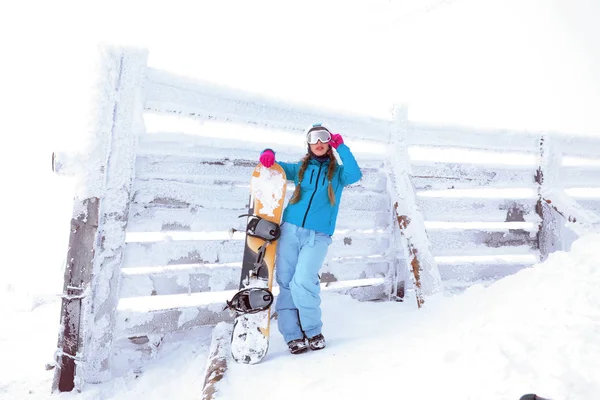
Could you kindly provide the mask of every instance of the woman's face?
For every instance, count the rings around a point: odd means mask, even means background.
[[[317,156],[322,156],[326,154],[329,149],[329,144],[327,143],[323,143],[319,140],[316,144],[310,144],[310,148],[313,154]]]

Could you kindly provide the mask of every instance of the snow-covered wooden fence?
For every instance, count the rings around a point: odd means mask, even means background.
[[[408,122],[407,143],[414,151],[411,156],[411,183],[417,195],[417,204],[424,217],[427,234],[435,261],[447,289],[454,287],[463,288],[475,282],[492,281],[530,266],[546,258],[548,254],[556,250],[568,249],[574,237],[571,230],[560,228],[566,224],[575,230],[584,221],[588,229],[599,221],[596,212],[600,207],[600,139],[534,132],[518,132],[429,126]],[[567,222],[569,218],[579,218],[579,224]]]
[[[105,75],[112,77],[100,90],[101,114],[91,156],[53,157],[55,171],[80,174],[84,186],[96,186],[93,199],[98,199],[100,214],[98,225],[91,227],[93,257],[88,268],[89,279],[77,282],[78,296],[65,297],[65,303],[81,302],[80,316],[62,312],[63,327],[59,341],[62,358],[58,364],[55,386],[60,390],[71,390],[76,375],[79,383],[104,381],[110,377],[111,350],[115,341],[126,340],[143,343],[166,333],[232,319],[223,306],[238,288],[244,236],[235,230],[244,230],[245,218],[237,217],[247,211],[250,177],[261,150],[267,147],[275,148],[278,160],[297,161],[306,151],[302,132],[310,123],[323,122],[340,131],[354,152],[362,169],[363,179],[347,189],[343,195],[336,233],[327,259],[321,271],[322,289],[340,291],[363,300],[392,298],[401,260],[392,250],[391,200],[387,184],[385,148],[390,136],[389,121],[325,111],[305,105],[293,104],[195,81],[147,67],[145,54],[120,50],[107,50]],[[87,200],[86,196],[76,200],[75,222],[85,225],[89,215],[81,211],[80,203]],[[66,275],[72,275],[74,264],[69,262]],[[65,368],[64,360],[71,361],[72,368]]]
[[[56,172],[72,171],[67,160],[86,167],[76,172],[92,190],[83,190],[76,200],[72,232],[87,228],[85,236],[72,235],[71,247],[94,245],[81,259],[68,261],[59,355],[56,383],[60,390],[69,390],[69,382],[100,382],[110,378],[111,349],[117,339],[143,343],[170,332],[231,319],[223,307],[238,285],[243,244],[244,218],[237,218],[247,210],[250,174],[262,149],[275,148],[278,160],[296,161],[306,152],[302,131],[310,124],[321,121],[342,134],[360,163],[364,178],[344,191],[336,232],[322,274],[322,288],[347,293],[362,300],[399,298],[403,296],[408,264],[420,274],[420,287],[426,295],[441,290],[440,279],[462,287],[475,280],[505,276],[539,259],[539,233],[544,224],[536,210],[542,192],[535,178],[540,162],[540,135],[433,127],[409,123],[405,109],[398,106],[388,120],[329,111],[200,82],[148,67],[145,53],[125,50],[110,50],[105,53],[107,78],[101,87],[98,126],[92,154],[83,156],[84,164],[71,161],[77,157],[55,157]],[[433,152],[450,149],[484,150],[489,157],[482,165],[463,159],[448,161]],[[581,184],[598,181],[592,170],[559,177],[577,176]],[[514,151],[532,157],[523,166],[507,163]],[[467,195],[465,189],[496,189],[495,195]],[[433,159],[421,158],[411,149],[424,149]],[[85,211],[91,203],[98,209],[97,226],[95,214]],[[503,194],[506,188],[521,190],[516,196]],[[72,272],[83,262],[83,278]]]

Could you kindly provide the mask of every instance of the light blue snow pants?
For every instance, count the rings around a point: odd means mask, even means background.
[[[284,223],[281,227],[281,235],[278,239],[276,261],[276,280],[279,286],[279,293],[276,304],[276,309],[278,316],[278,328],[286,342],[304,337],[304,335],[309,338],[321,333],[322,324],[321,317],[320,281],[318,274],[332,240],[330,235],[303,228],[289,223]]]

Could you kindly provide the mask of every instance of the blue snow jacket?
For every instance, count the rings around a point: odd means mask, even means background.
[[[321,162],[314,158],[310,160],[301,183],[301,193],[300,200],[294,204],[288,204],[284,211],[282,221],[330,235],[334,233],[343,188],[360,180],[362,176],[361,170],[348,146],[342,143],[337,148],[342,164],[337,167],[331,182],[335,196],[335,206],[331,205],[328,195],[328,186],[327,175],[329,160]],[[287,180],[292,180],[298,186],[298,172],[302,163],[287,163],[278,161],[286,173]]]

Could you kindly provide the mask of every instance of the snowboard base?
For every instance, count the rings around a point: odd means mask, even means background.
[[[235,361],[239,363],[250,364],[255,364],[261,361],[267,353],[269,345],[269,318],[270,310],[267,310],[250,314],[242,314],[236,317],[233,328],[231,342],[231,354]]]
[[[239,288],[240,291],[253,288],[259,288],[271,291],[274,275],[277,240],[279,236],[279,225],[282,218],[283,208],[286,190],[286,177],[285,172],[279,164],[275,163],[270,168],[266,168],[259,163],[255,168],[252,175],[250,189],[250,197],[248,207],[248,219]],[[261,361],[267,353],[269,345],[271,302],[261,311],[244,313],[238,312],[235,318],[231,340],[231,355],[236,362],[246,364],[255,364]],[[250,303],[247,308],[256,309]],[[257,307],[261,305],[260,299],[257,300]]]

